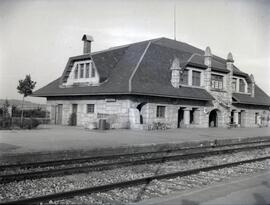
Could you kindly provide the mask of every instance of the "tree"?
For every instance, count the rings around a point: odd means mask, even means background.
[[[35,88],[36,82],[32,81],[31,78],[30,73],[28,76],[27,74],[24,80],[19,80],[19,85],[17,87],[18,93],[22,94],[23,96],[22,106],[21,119],[21,125],[22,127],[23,119],[24,103],[24,98],[32,94],[32,90]]]

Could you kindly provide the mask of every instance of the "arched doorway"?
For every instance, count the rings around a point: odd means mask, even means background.
[[[145,102],[140,103],[139,106],[138,104],[136,108],[139,110],[140,116],[140,124],[143,124],[144,123],[143,118],[143,116],[141,112],[142,107],[147,103]]]
[[[209,127],[218,127],[218,117],[217,110],[216,109],[212,110],[209,114]]]

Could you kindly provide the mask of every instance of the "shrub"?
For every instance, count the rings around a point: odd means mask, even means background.
[[[77,117],[76,113],[72,113],[69,118],[68,123],[69,126],[76,126],[77,118]]]
[[[15,127],[25,129],[31,129],[35,128],[40,124],[41,124],[39,120],[34,118],[24,118],[22,127],[21,124],[19,123],[21,123],[19,118],[12,118],[14,119],[8,118],[1,118],[0,121],[0,129],[9,129]]]

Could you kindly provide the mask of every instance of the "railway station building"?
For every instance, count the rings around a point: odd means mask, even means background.
[[[156,123],[164,124],[169,128],[192,128],[225,127],[230,124],[239,127],[256,127],[269,125],[270,111],[270,98],[256,83],[254,77],[242,71],[234,65],[233,56],[230,52],[225,59],[214,55],[209,47],[203,50],[185,43],[165,38],[160,38],[112,48],[97,52],[91,52],[91,44],[94,40],[91,36],[83,35],[83,54],[69,58],[61,76],[44,87],[34,92],[32,96],[46,97],[52,123],[59,124],[68,124],[72,114],[76,116],[75,125],[91,128],[96,128],[101,119],[106,120],[110,128],[148,129]]]

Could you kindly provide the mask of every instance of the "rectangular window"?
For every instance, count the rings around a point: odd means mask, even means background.
[[[201,78],[201,72],[197,71],[192,71],[192,85],[196,86],[200,86]]]
[[[89,78],[89,63],[86,63],[86,71],[85,78]]]
[[[157,106],[157,110],[156,115],[157,118],[165,118],[165,106]]]
[[[236,87],[237,79],[233,78],[232,81],[232,91],[235,91],[236,93]]]
[[[188,75],[189,71],[185,69],[180,75],[180,83],[186,85],[188,85]]]
[[[223,88],[223,76],[212,74],[211,77],[211,86],[212,88],[222,90]]]
[[[74,78],[77,79],[78,79],[78,65],[76,65],[74,72]]]
[[[91,77],[95,77],[95,70],[91,62]]]
[[[84,64],[80,64],[80,78],[83,78],[84,76]]]
[[[87,113],[94,113],[94,109],[95,105],[93,104],[87,104]]]
[[[239,91],[241,92],[245,92],[245,83],[243,79],[240,79],[239,82]]]

